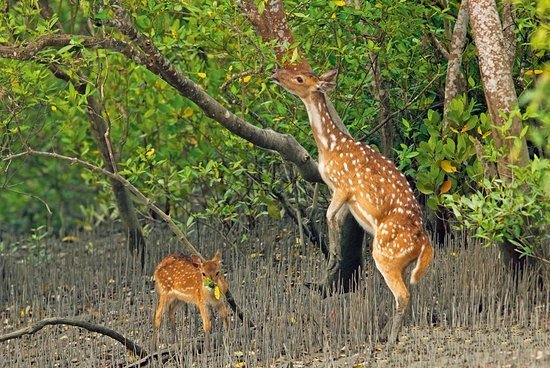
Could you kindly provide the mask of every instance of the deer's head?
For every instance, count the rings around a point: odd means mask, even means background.
[[[281,86],[289,92],[303,99],[307,99],[311,95],[315,93],[325,93],[334,87],[335,85],[334,81],[338,73],[337,69],[335,69],[318,76],[312,72],[306,71],[298,71],[283,69],[279,69],[273,73],[271,77],[275,83]]]

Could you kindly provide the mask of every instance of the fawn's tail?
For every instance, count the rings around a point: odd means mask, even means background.
[[[431,262],[433,258],[433,250],[430,243],[427,239],[422,247],[419,257],[417,259],[416,265],[411,274],[410,283],[415,284],[421,279]]]

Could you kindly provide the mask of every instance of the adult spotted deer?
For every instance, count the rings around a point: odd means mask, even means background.
[[[433,252],[428,236],[424,228],[421,210],[408,182],[404,176],[391,161],[364,143],[353,139],[350,135],[338,128],[328,108],[325,93],[335,86],[336,70],[330,71],[319,77],[311,72],[279,69],[272,76],[273,80],[289,92],[299,97],[305,105],[319,154],[319,171],[324,181],[332,191],[332,198],[326,215],[329,223],[334,227],[337,213],[347,207],[361,226],[373,236],[372,254],[376,265],[394,296],[396,304],[396,311],[384,329],[390,343],[396,341],[409,304],[410,294],[404,279],[404,272],[411,263],[417,261],[410,278],[412,284],[417,283],[425,272],[432,260]]]
[[[175,308],[179,302],[191,303],[198,307],[202,320],[205,333],[205,344],[208,349],[209,342],[209,334],[211,330],[210,308],[218,309],[222,317],[224,329],[228,329],[228,312],[225,297],[228,288],[228,284],[221,271],[221,254],[219,249],[211,260],[202,261],[198,256],[170,255],[161,260],[154,273],[155,284],[158,295],[158,306],[154,317],[155,333],[157,338],[161,324],[161,320],[167,309],[172,332],[175,336]]]

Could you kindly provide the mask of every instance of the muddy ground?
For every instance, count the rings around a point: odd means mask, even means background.
[[[174,343],[166,325],[162,327],[160,347],[152,342],[152,317],[157,303],[151,276],[157,262],[166,255],[181,250],[168,231],[155,228],[148,237],[149,250],[145,269],[141,271],[126,250],[123,237],[115,229],[107,229],[97,234],[79,234],[72,242],[30,239],[16,241],[2,240],[0,260],[0,336],[22,328],[48,317],[68,317],[81,319],[116,331],[137,343],[150,353],[167,347],[172,351],[172,358],[163,364],[153,361],[149,366],[188,367],[550,367],[550,291],[537,285],[531,272],[515,283],[508,270],[503,267],[496,250],[472,246],[466,249],[457,244],[450,244],[436,250],[434,265],[419,285],[412,288],[411,313],[397,344],[390,347],[381,342],[380,331],[393,311],[393,299],[368,255],[357,292],[323,298],[303,284],[322,280],[325,262],[321,253],[312,247],[300,245],[293,226],[284,226],[276,222],[259,225],[242,241],[243,233],[209,225],[198,228],[191,239],[205,256],[212,256],[219,247],[222,251],[225,269],[232,293],[244,313],[246,322],[253,322],[256,328],[247,327],[232,314],[230,330],[223,334],[219,319],[214,320],[214,346],[209,354],[199,353],[193,348],[202,335],[201,321],[196,308],[181,308],[178,312],[178,336]],[[0,367],[129,367],[138,360],[119,343],[108,337],[76,327],[59,325],[47,327],[33,334],[0,343]]]

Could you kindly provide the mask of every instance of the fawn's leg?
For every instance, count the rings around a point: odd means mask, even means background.
[[[168,306],[168,316],[170,327],[172,337],[173,341],[175,341],[177,337],[176,323],[175,318],[175,313],[176,307],[181,303],[176,299],[171,302]]]
[[[228,310],[227,305],[224,301],[219,308],[223,323],[224,331],[227,332],[229,327],[228,320]]]
[[[154,322],[154,334],[153,336],[154,342],[157,346],[159,343],[159,335],[162,319],[165,307],[166,307],[169,300],[167,294],[160,294],[159,296],[158,305],[155,313]]]
[[[207,351],[210,350],[210,335],[211,327],[210,312],[209,308],[205,302],[198,304],[198,306],[203,323],[203,327],[205,334],[205,348]]]

